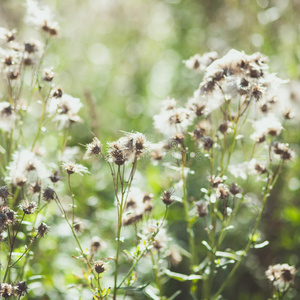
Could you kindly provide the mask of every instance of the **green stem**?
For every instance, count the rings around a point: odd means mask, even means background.
[[[212,300],[216,300],[226,286],[233,276],[241,263],[242,262],[244,257],[246,256],[252,245],[254,236],[255,236],[257,230],[268,199],[270,195],[271,194],[269,194],[277,180],[280,173],[283,165],[283,161],[281,161],[279,165],[268,184],[265,190],[264,195],[262,202],[262,206],[258,215],[250,238],[245,248],[244,253],[244,254],[235,265],[228,275],[225,281],[224,282],[213,297]]]

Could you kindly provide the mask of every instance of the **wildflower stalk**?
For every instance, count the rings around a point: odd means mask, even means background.
[[[118,219],[116,245],[115,267],[114,278],[114,290],[113,299],[116,299],[118,287],[117,282],[119,263],[120,243],[122,224],[123,213],[127,200],[128,195],[132,182],[136,169],[137,162],[137,158],[136,155],[130,172],[129,178],[127,182],[127,186],[125,186],[124,177],[125,168],[123,164],[123,171],[121,174],[121,167],[119,164],[118,167],[117,176],[116,181],[114,178],[115,190],[116,196],[118,193],[118,189],[119,183],[120,181],[121,191],[121,200],[117,195],[117,203]]]
[[[252,232],[248,242],[244,250],[244,254],[234,266],[233,268],[228,275],[226,279],[218,290],[213,297],[212,300],[217,300],[218,297],[222,292],[235,273],[239,266],[250,249],[253,243],[253,239],[255,235],[259,225],[268,199],[270,195],[270,191],[271,191],[278,178],[281,171],[283,165],[283,161],[281,160],[279,165],[272,177],[269,181],[265,189],[263,198],[262,202],[262,206],[256,219],[256,221]]]
[[[159,231],[163,225],[167,215],[168,209],[167,205],[166,208],[164,216],[161,222],[159,227],[157,229],[153,234],[149,242],[145,246],[145,248],[136,259],[127,273],[124,277],[121,282],[118,286],[119,289],[125,281],[130,275],[134,269],[137,264],[144,255],[146,254],[153,242],[155,237],[159,232]]]
[[[150,250],[152,264],[153,266],[153,270],[155,281],[159,291],[159,299],[163,299],[163,294],[162,287],[159,274],[158,273],[158,262],[155,261],[155,259],[154,255]]]
[[[9,267],[11,268],[12,267],[20,261],[28,252],[36,239],[37,239],[38,235],[37,233],[33,239],[32,239],[30,243],[27,247],[23,254],[12,264]]]
[[[17,229],[16,234],[12,233],[13,235],[13,237],[10,244],[10,251],[7,264],[6,270],[3,278],[3,282],[5,282],[7,276],[10,269],[10,265],[12,257],[13,250],[14,248],[14,244],[19,231],[22,223],[25,216],[25,213],[23,213],[23,215],[18,225]]]
[[[90,270],[94,278],[96,278],[95,274],[94,273],[93,268],[88,257],[85,252],[84,252],[79,240],[74,229],[74,227],[70,222],[67,216],[66,212],[63,207],[57,194],[55,196],[55,201],[62,214],[70,228],[77,244],[79,248],[80,252],[80,253],[84,258],[88,267]],[[93,285],[92,281],[89,281],[90,287],[91,285],[92,290],[94,289],[94,285]]]

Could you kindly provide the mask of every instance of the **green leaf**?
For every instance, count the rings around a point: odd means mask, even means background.
[[[198,280],[202,279],[202,276],[195,274],[187,275],[179,273],[173,272],[167,269],[166,269],[162,272],[165,274],[171,278],[172,278],[179,281],[189,281]]]
[[[120,289],[132,291],[141,291],[145,289],[149,284],[149,283],[146,284],[138,286],[134,286],[122,287],[118,288]]]
[[[254,247],[254,248],[259,249],[264,247],[268,245],[269,243],[269,241],[265,241],[259,244],[255,244]]]
[[[212,253],[212,250],[209,244],[204,240],[203,242],[202,240],[202,244],[206,247],[208,251]]]
[[[176,298],[176,297],[182,293],[182,292],[183,291],[179,290],[177,291],[168,298],[168,300],[172,300]]]
[[[216,252],[216,256],[220,257],[227,258],[235,260],[239,260],[239,258],[236,254],[228,252],[218,251]]]

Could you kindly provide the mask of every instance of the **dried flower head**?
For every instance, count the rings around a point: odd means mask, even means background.
[[[96,272],[96,273],[100,274],[104,273],[107,269],[108,268],[106,263],[102,261],[98,260],[100,261],[96,261],[94,264],[94,269]]]
[[[37,231],[38,229],[38,234],[40,237],[44,237],[49,231],[49,228],[51,228],[44,223],[42,223],[38,226]]]
[[[219,184],[217,188],[216,193],[217,197],[221,199],[226,199],[229,195],[229,190],[227,186],[223,184]]]
[[[3,40],[7,43],[11,42],[15,40],[15,36],[17,32],[16,29],[11,30],[11,31],[5,28],[1,27],[0,28],[0,41]]]
[[[98,158],[100,156],[102,149],[102,145],[100,141],[99,141],[97,137],[94,137],[92,143],[86,145],[87,150],[83,158],[83,159]]]
[[[236,183],[232,182],[229,188],[230,193],[235,196],[236,195],[240,193],[241,191],[241,189]]]
[[[209,175],[208,180],[213,188],[219,187],[218,186],[218,185],[223,183],[224,181],[224,179],[222,177],[213,175],[214,176],[210,176]]]
[[[30,189],[32,193],[40,193],[41,191],[41,182],[39,181],[37,181],[35,182],[30,185]]]
[[[145,214],[151,212],[153,207],[153,202],[152,204],[153,199],[152,195],[151,195],[147,193],[143,193],[139,188],[133,187],[129,192],[123,217],[123,221],[122,219],[124,225],[129,225],[137,222],[141,220]]]
[[[277,265],[269,266],[269,267],[267,271],[265,272],[267,279],[271,282],[275,289],[281,292],[283,292],[287,291],[291,284],[293,283],[296,272],[296,270],[294,266],[290,266],[287,264],[275,264]]]
[[[53,172],[53,174],[49,177],[52,183],[55,183],[61,180],[61,176],[59,175],[59,171],[57,170]]]
[[[54,200],[56,196],[56,194],[54,190],[52,188],[48,187],[45,189],[44,190],[43,195],[43,199],[48,202],[49,201]]]
[[[25,281],[18,281],[18,282],[14,284],[13,289],[15,294],[19,296],[22,296],[28,293],[28,286],[27,286]]]
[[[203,71],[215,60],[218,58],[218,53],[216,52],[208,52],[210,53],[206,53],[201,56],[198,54],[195,55],[188,60],[182,62],[186,65],[187,68],[192,69],[198,72]]]
[[[33,214],[37,206],[38,205],[34,202],[29,202],[26,200],[24,200],[21,205],[21,208],[25,214]]]
[[[37,26],[42,30],[51,36],[57,36],[59,33],[59,28],[57,22],[54,21],[51,13],[48,7],[39,5],[39,3],[35,0],[27,0],[26,2],[27,10],[26,21],[33,24]]]
[[[99,252],[99,250],[101,246],[101,242],[102,242],[100,238],[96,236],[92,238],[91,245],[91,253],[92,255],[96,253],[98,250]]]
[[[279,155],[282,160],[287,161],[291,160],[294,156],[294,154],[292,150],[288,147],[288,144],[281,143],[277,142],[275,142],[272,147],[273,151],[276,155]]]
[[[8,187],[6,186],[1,186],[0,189],[0,197],[2,201],[6,201],[7,199],[11,194],[9,191]]]
[[[13,296],[13,288],[11,284],[5,283],[1,283],[0,288],[0,293],[1,297],[5,298],[9,298],[9,297]]]
[[[66,172],[70,175],[75,173],[81,175],[89,173],[88,169],[84,166],[80,164],[78,164],[71,162],[64,162],[62,165],[63,170],[68,171]]]
[[[174,202],[175,200],[173,196],[174,192],[175,191],[165,191],[164,190],[163,195],[161,198],[164,204],[168,206]]]
[[[206,136],[201,139],[201,140],[204,150],[209,151],[213,146],[213,140],[210,136]]]
[[[59,87],[58,87],[52,92],[51,97],[57,98],[61,98],[63,94],[63,90]]]
[[[44,69],[43,74],[43,80],[49,82],[51,82],[53,79],[55,75],[55,74],[52,69],[52,68],[48,69]]]
[[[206,201],[202,200],[199,201],[195,203],[197,209],[198,215],[198,216],[203,218],[204,217],[208,214],[208,203]]]

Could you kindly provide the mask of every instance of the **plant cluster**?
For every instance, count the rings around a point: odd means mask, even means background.
[[[2,298],[16,297],[20,299],[30,291],[30,282],[37,279],[26,275],[40,239],[50,233],[52,224],[46,225],[50,213],[47,207],[54,206],[65,221],[74,239],[75,250],[72,256],[82,268],[81,283],[94,299],[113,299],[143,293],[152,299],[180,299],[181,290],[166,296],[164,285],[170,279],[188,283],[190,294],[194,299],[221,299],[221,295],[250,250],[267,246],[258,230],[266,206],[282,169],[295,155],[294,151],[283,139],[283,122],[293,118],[293,111],[284,99],[278,98],[278,90],[285,82],[269,71],[267,58],[259,53],[249,55],[233,49],[221,57],[215,52],[194,56],[184,62],[187,67],[201,74],[202,79],[193,96],[180,106],[175,99],[169,98],[162,101],[159,112],[153,117],[154,127],[163,137],[152,143],[141,132],[126,132],[116,141],[105,143],[94,136],[86,147],[80,165],[76,159],[76,151],[70,145],[72,127],[84,120],[78,115],[83,105],[81,100],[65,93],[55,82],[55,71],[44,66],[44,59],[51,41],[59,34],[59,27],[48,8],[39,6],[34,0],[28,0],[26,21],[33,24],[41,31],[42,40],[20,40],[15,30],[0,29],[1,49],[0,153],[1,157],[0,217],[1,277],[0,294]],[[100,226],[97,237],[90,237],[90,249],[83,247],[80,235],[83,227],[76,215],[78,198],[73,192],[72,179],[75,174],[89,176],[90,172],[82,163],[99,166],[93,169],[92,176],[107,167],[111,175],[114,194],[110,196],[115,205],[114,223],[115,235],[104,242]],[[283,299],[292,285],[296,272],[295,266],[277,264],[268,268],[266,275],[273,287],[273,299]],[[166,179],[161,185],[161,195],[155,195],[136,179],[140,164],[153,164]],[[241,210],[251,214],[253,223],[245,236],[245,245],[225,247],[227,238],[235,228]],[[168,232],[168,213],[175,205],[179,205],[187,243],[172,239]],[[52,130],[59,132],[54,149],[48,151],[44,137]],[[185,275],[172,269],[183,261],[189,267]],[[110,255],[104,258],[101,250],[106,242]],[[195,192],[190,185],[191,178],[199,183]],[[194,228],[202,228],[205,235],[197,236]],[[256,189],[249,191],[248,184],[255,181]],[[142,272],[138,267],[143,264],[148,267]],[[253,193],[260,199],[254,204]],[[251,213],[250,204],[256,209]]]

